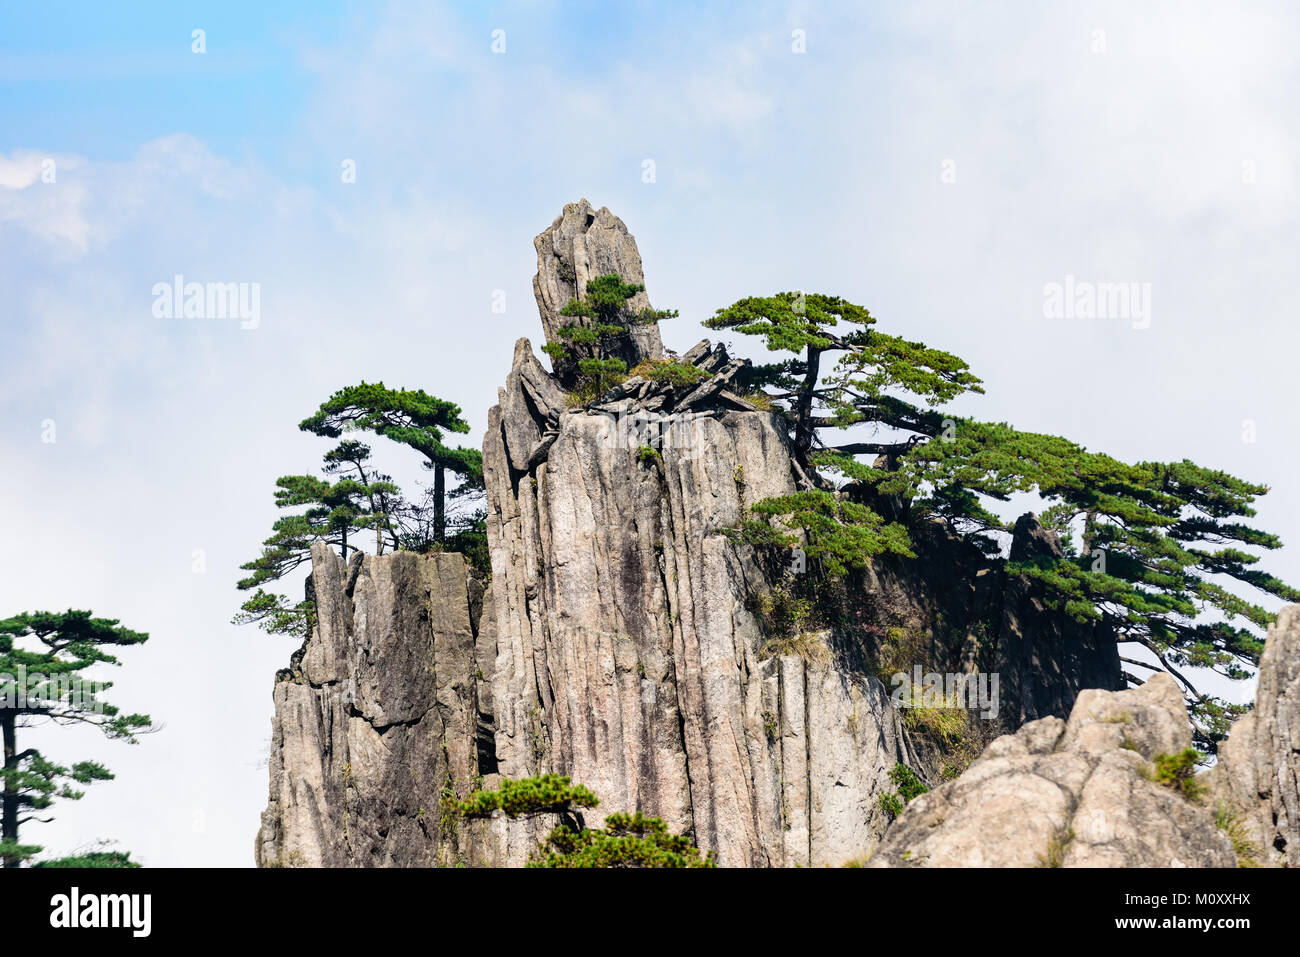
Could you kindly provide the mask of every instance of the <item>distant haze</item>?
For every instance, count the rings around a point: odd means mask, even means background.
[[[315,469],[327,444],[295,428],[335,388],[362,380],[419,388],[462,404],[476,445],[519,336],[541,339],[532,293],[533,236],[579,196],[613,209],[638,239],[652,304],[681,311],[661,332],[679,352],[707,334],[698,322],[741,296],[793,289],[834,293],[869,307],[882,328],[962,355],[988,387],[958,411],[1070,438],[1125,459],[1190,459],[1272,485],[1257,522],[1291,543],[1267,567],[1300,582],[1300,463],[1296,435],[1300,92],[1300,10],[1289,4],[1077,2],[1066,3],[746,4],[706,13],[695,4],[391,4],[323,4],[289,17],[246,2],[191,8],[44,4],[0,11],[0,487],[7,547],[0,563],[0,613],[88,607],[153,637],[124,655],[110,699],[166,725],[136,747],[102,742],[80,728],[35,737],[55,760],[101,759],[119,775],[22,834],[55,854],[107,837],[148,865],[248,865],[265,791],[272,683],[295,644],[228,624],[241,599],[233,584],[276,518],[271,496],[276,476]],[[155,286],[176,278],[257,293],[257,318],[155,313]],[[412,454],[374,442],[381,464],[410,490],[425,479]],[[1065,309],[1066,286],[1102,292],[1105,309]]]

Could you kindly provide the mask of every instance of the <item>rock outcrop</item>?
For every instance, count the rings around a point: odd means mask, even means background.
[[[493,684],[498,762],[510,777],[558,770],[595,789],[608,810],[637,809],[658,816],[730,865],[834,864],[866,853],[885,823],[878,804],[891,766],[910,757],[906,734],[880,683],[864,666],[861,637],[827,634],[825,656],[773,655],[749,603],[781,583],[726,534],[756,501],[806,488],[780,419],[741,398],[747,364],[702,341],[679,359],[700,369],[704,381],[679,386],[633,377],[594,401],[576,408],[521,339],[497,407],[490,413],[484,452],[499,652]],[[897,620],[930,629],[938,663],[965,671],[1010,666],[1016,715],[1067,708],[1089,680],[1114,688],[1122,683],[1115,646],[1045,610],[1027,584],[1017,588],[986,557],[936,528],[922,561],[881,565],[868,573],[865,590]],[[621,222],[606,210],[593,214],[587,201],[571,205],[538,240],[537,302],[549,337],[582,278],[610,271],[644,283],[641,261]],[[990,636],[964,660],[954,660],[952,632],[967,636],[977,620],[994,623]],[[1017,548],[1056,547],[1055,538],[1031,521],[1016,528]],[[659,355],[658,333],[637,355]],[[1074,670],[1077,658],[1096,659],[1095,668]]]
[[[1260,863],[1300,868],[1300,604],[1285,608],[1269,629],[1261,661],[1254,709],[1235,721],[1227,741],[1220,747],[1218,763],[1209,776],[1211,787],[1224,812],[1233,818]]]
[[[1068,715],[1082,689],[1124,690],[1125,686],[1115,634],[1103,623],[1080,622],[1070,617],[1062,608],[1050,608],[1044,602],[1041,590],[1022,576],[1008,575],[1004,586],[996,652],[985,664],[1001,673],[1004,698],[1016,712],[1008,716],[1013,726],[1048,716]],[[1041,526],[1034,515],[1022,515],[1013,528],[1009,558],[1013,563],[1043,556],[1058,558],[1063,554],[1057,534]]]
[[[258,866],[423,866],[495,859],[504,830],[445,824],[440,813],[442,792],[449,787],[463,798],[480,778],[478,747],[481,702],[476,677],[478,622],[474,607],[485,605],[481,587],[469,577],[461,554],[420,555],[404,552],[378,557],[355,553],[347,564],[325,544],[313,546],[312,588],[317,606],[316,627],[292,666],[277,677],[270,768],[270,799],[255,846]]]
[[[998,738],[959,778],[913,800],[889,830],[868,865],[875,867],[1233,867],[1238,862],[1229,835],[1217,827],[1213,807],[1155,780],[1152,761],[1163,755],[1177,755],[1192,745],[1191,729],[1181,692],[1171,677],[1159,672],[1140,688],[1118,692],[1089,689],[1080,693],[1067,722],[1053,716],[1029,722],[1016,733]]]
[[[888,774],[900,762],[924,769],[926,759],[872,667],[883,641],[895,631],[913,636],[910,662],[952,672],[1003,672],[1003,717],[1010,725],[1083,706],[1087,688],[1123,685],[1114,640],[1045,606],[1034,587],[936,523],[918,522],[915,560],[880,559],[852,583],[842,624],[787,641],[766,633],[760,601],[783,587],[789,572],[727,534],[757,501],[808,487],[780,418],[744,399],[748,364],[705,340],[680,356],[688,375],[634,377],[580,404],[520,339],[482,446],[492,580],[487,596],[457,555],[354,556],[347,564],[322,545],[312,551],[318,622],[309,642],[276,684],[270,800],[258,839],[258,864],[346,866],[522,865],[552,822],[503,820],[467,823],[443,815],[441,797],[547,771],[569,775],[601,797],[588,826],[619,810],[657,815],[729,866],[835,865],[869,856],[890,822],[880,798],[896,789]],[[595,276],[614,272],[631,283],[645,281],[635,242],[617,216],[574,203],[538,238],[537,302],[547,337],[570,319],[559,312]],[[629,365],[663,356],[657,325],[645,323],[611,345]],[[1053,536],[1028,516],[1015,526],[1012,555],[1060,548]],[[1059,818],[1068,826],[1075,808],[1061,797]],[[1037,721],[1034,742],[1054,726]],[[1093,766],[1077,754],[1069,767]],[[630,307],[650,306],[641,292]]]
[[[538,271],[534,279],[534,289],[546,340],[554,340],[558,329],[567,323],[587,324],[590,320],[561,315],[563,308],[584,292],[589,281],[603,275],[617,274],[624,282],[645,285],[642,264],[635,240],[622,221],[605,207],[595,211],[585,198],[576,203],[566,204],[560,216],[534,240],[538,261]],[[622,358],[630,369],[643,360],[663,357],[663,347],[657,323],[632,326],[629,336],[619,338],[609,346],[604,356]],[[628,308],[637,314],[651,306],[644,290],[627,301]]]
[[[871,563],[858,586],[869,631],[901,629],[913,636],[913,659],[932,669],[945,672],[999,674],[1000,684],[999,720],[1009,729],[1044,716],[1066,717],[1082,689],[1122,690],[1126,685],[1114,636],[1103,624],[1077,621],[1045,600],[1043,589],[1023,576],[1009,573],[1001,559],[994,559],[957,537],[940,521],[913,522],[912,536],[916,559],[883,557]],[[1010,560],[1021,561],[1037,555],[1062,555],[1057,534],[1041,526],[1033,514],[1025,514],[1014,524],[1010,545]]]
[[[689,833],[728,866],[838,863],[867,851],[886,822],[875,801],[891,767],[904,756],[896,717],[878,680],[792,655],[763,656],[764,635],[746,600],[774,585],[748,549],[724,535],[754,502],[796,488],[786,434],[772,415],[720,398],[721,389],[677,412],[700,386],[677,390],[630,382],[603,403],[543,417],[557,402],[533,397],[534,360],[524,339],[499,405],[491,411],[484,451],[499,651],[492,686],[499,768],[508,777],[553,771],[574,776],[602,796],[601,811],[635,809],[664,818],[674,832]],[[520,410],[536,411],[531,427]],[[541,461],[532,450],[547,442]]]

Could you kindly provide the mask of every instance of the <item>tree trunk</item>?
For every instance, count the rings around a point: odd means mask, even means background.
[[[19,808],[17,786],[6,776],[2,799],[3,821],[0,830],[0,839],[17,843],[18,837],[18,818]],[[0,727],[3,733],[4,768],[9,770],[17,765],[17,753],[15,728],[16,716],[13,712],[0,712]],[[3,868],[18,868],[21,860],[16,856],[4,856]]]
[[[811,424],[813,392],[817,387],[821,350],[809,345],[808,349],[805,376],[798,396],[796,412],[797,417],[796,422],[795,448],[802,465],[807,465],[807,454],[812,444],[814,428]]]
[[[372,517],[381,511],[376,502],[375,494],[369,490],[370,483],[360,462],[356,462],[356,466],[362,485],[366,487],[368,501]],[[383,555],[384,551],[383,525],[377,523],[375,527],[376,539],[376,556]],[[385,523],[388,517],[385,516]]]
[[[1085,519],[1082,532],[1083,554],[1085,558],[1092,558],[1093,545],[1096,535],[1096,529],[1095,525],[1096,517],[1096,513],[1092,510],[1088,510],[1085,515]]]
[[[434,497],[434,533],[435,541],[440,545],[445,542],[446,523],[445,518],[445,471],[443,465],[435,465]]]

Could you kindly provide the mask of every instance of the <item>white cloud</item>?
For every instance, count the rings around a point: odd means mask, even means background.
[[[10,223],[68,251],[72,250],[84,252],[90,240],[91,230],[83,215],[83,207],[86,197],[86,188],[74,179],[69,182],[85,164],[81,157],[44,154],[30,150],[14,150],[8,158],[0,154],[0,224]]]
[[[274,477],[311,467],[323,448],[294,427],[330,391],[361,378],[423,388],[461,403],[480,428],[519,335],[540,336],[531,291],[534,234],[580,194],[613,208],[637,235],[655,305],[683,310],[663,333],[679,349],[708,334],[695,323],[735,297],[790,287],[838,293],[870,306],[883,327],[963,354],[990,387],[966,412],[1071,436],[1126,457],[1192,458],[1274,483],[1260,520],[1294,544],[1272,567],[1300,581],[1300,490],[1291,415],[1296,243],[1297,15],[1279,6],[1236,15],[1209,5],[950,3],[866,10],[748,6],[725,25],[686,11],[631,40],[614,38],[606,69],[549,56],[546,28],[514,7],[501,11],[512,52],[493,58],[486,33],[444,8],[394,8],[348,32],[337,47],[302,51],[314,93],[282,144],[285,167],[213,152],[202,127],[146,142],[125,162],[59,155],[57,184],[41,183],[39,149],[0,155],[0,290],[7,304],[0,362],[0,498],[22,556],[4,573],[13,599],[23,606],[87,606],[154,634],[121,671],[118,701],[155,712],[170,729],[136,749],[103,751],[120,780],[100,788],[41,835],[53,846],[113,835],[157,863],[247,863],[267,780],[256,760],[268,729],[270,682],[290,648],[226,624],[239,600],[231,583],[271,523]],[[1148,332],[1041,319],[1041,286],[1070,274],[1153,282],[1155,316]],[[260,282],[264,319],[259,330],[152,318],[150,287],[178,272],[196,280]],[[789,30],[808,29],[808,53],[791,55]],[[1240,419],[1259,421],[1259,443],[1241,444]],[[192,548],[208,551],[208,575],[190,574]],[[39,443],[42,419],[60,423],[56,446]],[[401,480],[423,479],[400,454],[390,464]],[[1107,54],[1087,52],[1095,26],[1107,29]],[[358,183],[338,182],[339,162],[357,159]],[[640,182],[642,158],[656,158],[658,183]],[[491,292],[506,289],[508,313],[490,313]],[[1256,183],[1240,181],[1244,158],[1258,159]],[[940,183],[944,159],[956,160],[957,183]],[[204,834],[191,828],[195,805],[208,807]],[[158,793],[161,812],[139,800]]]

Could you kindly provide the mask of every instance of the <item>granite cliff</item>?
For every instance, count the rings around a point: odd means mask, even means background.
[[[895,790],[888,773],[899,763],[912,765],[937,788],[944,768],[932,743],[892,705],[879,662],[891,642],[935,670],[1002,675],[1000,723],[989,728],[1019,729],[947,788],[967,788],[964,806],[984,804],[976,789],[994,755],[1026,765],[1019,780],[1068,790],[1023,849],[1036,852],[1079,815],[1081,787],[1114,757],[1098,743],[1040,770],[1073,730],[1107,693],[1160,720],[1146,751],[1179,744],[1178,695],[1158,682],[1127,693],[1113,637],[1048,608],[1030,585],[932,522],[916,531],[918,558],[881,560],[847,583],[841,620],[795,642],[773,642],[760,604],[791,572],[726,534],[756,501],[808,486],[778,417],[744,398],[747,364],[706,340],[677,358],[702,372],[686,384],[635,376],[588,402],[577,402],[522,338],[488,421],[483,450],[491,582],[476,581],[456,554],[339,557],[321,545],[311,555],[318,624],[276,686],[270,799],[256,844],[260,866],[522,865],[548,825],[524,820],[460,821],[441,813],[442,797],[541,772],[568,774],[601,796],[589,826],[611,811],[643,810],[715,853],[723,866],[837,865],[874,856],[873,863],[901,863],[925,808],[914,803],[894,826],[881,798]],[[614,271],[630,282],[645,281],[636,242],[616,215],[573,203],[537,239],[536,295],[546,337],[555,336],[564,305],[594,277]],[[1294,854],[1295,746],[1295,674],[1278,675],[1290,708],[1242,728],[1234,791],[1263,836],[1284,832]],[[609,348],[630,366],[665,356],[657,325],[645,325]],[[1012,556],[1060,548],[1054,536],[1027,515],[1014,528]],[[1187,863],[1224,863],[1224,842],[1208,839],[1188,845]],[[1292,770],[1288,785],[1255,780],[1264,756]],[[938,861],[1007,863],[978,850],[926,853]],[[1183,828],[1173,804],[1147,811]]]

